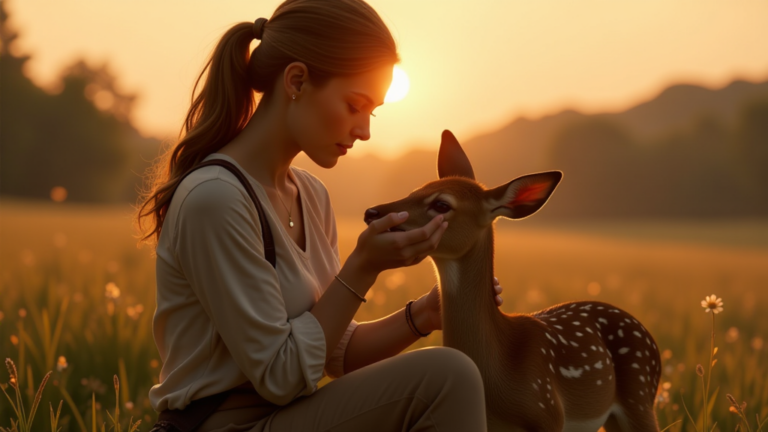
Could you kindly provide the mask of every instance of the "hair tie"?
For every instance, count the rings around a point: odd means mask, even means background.
[[[259,18],[254,21],[253,30],[253,34],[255,39],[261,40],[263,35],[264,29],[265,24],[268,22],[268,19],[261,17],[263,18]]]

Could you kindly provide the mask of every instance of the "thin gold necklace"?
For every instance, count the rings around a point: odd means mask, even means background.
[[[277,194],[278,192],[278,197],[281,203],[288,212],[289,218],[289,227],[293,229],[294,223],[292,220],[291,213],[292,215],[292,209],[293,199],[291,199],[291,208],[289,209],[284,203],[282,199],[278,188],[276,186]]]

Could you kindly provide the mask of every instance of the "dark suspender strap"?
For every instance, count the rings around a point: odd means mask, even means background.
[[[204,166],[213,165],[221,166],[227,169],[233,173],[245,187],[257,210],[263,238],[265,257],[275,269],[276,267],[276,254],[274,241],[270,227],[260,202],[251,184],[241,171],[235,165],[228,161],[221,159],[213,159],[203,162],[190,169],[182,178],[182,179],[188,175],[193,171]]]
[[[192,432],[218,409],[234,389],[226,391],[191,401],[183,410],[165,410],[159,413],[157,421],[149,432]],[[212,159],[201,163],[192,168],[183,175],[182,179],[195,170],[204,166],[213,165],[221,166],[232,172],[244,186],[255,205],[259,217],[264,245],[265,257],[275,269],[276,267],[276,254],[273,236],[260,202],[250,182],[236,166],[228,161],[220,159]]]

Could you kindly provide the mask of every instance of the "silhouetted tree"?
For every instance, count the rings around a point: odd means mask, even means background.
[[[115,80],[106,67],[92,68],[82,61],[76,61],[62,73],[62,91],[52,96],[37,87],[24,74],[22,69],[29,56],[17,56],[13,51],[13,44],[18,35],[9,25],[4,2],[0,2],[0,11],[2,47],[0,54],[0,84],[2,100],[0,104],[0,193],[4,194],[40,198],[48,198],[53,187],[61,186],[68,190],[68,200],[108,202],[124,199],[125,185],[131,175],[129,168],[134,154],[125,137],[132,128],[128,122],[133,96],[121,94],[114,86]]]

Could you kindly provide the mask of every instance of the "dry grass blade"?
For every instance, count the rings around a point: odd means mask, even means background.
[[[17,368],[14,363],[10,358],[6,358],[5,363],[10,375],[10,379],[9,384],[13,387],[16,392],[16,404],[11,403],[17,416],[18,423],[13,425],[14,429],[28,430],[25,423],[26,415],[21,397],[21,393],[19,387],[20,386]]]
[[[678,420],[672,423],[663,429],[658,432],[664,432],[676,424],[682,422],[682,418],[681,420]]]
[[[36,393],[27,423],[30,429],[34,419],[35,415],[42,396],[42,392],[50,377],[53,371],[49,371],[44,377]]]
[[[61,409],[63,405],[63,400],[61,400],[58,406],[57,412],[54,414],[52,406],[53,405],[49,403],[50,410],[51,424],[51,428],[52,432],[59,432],[61,428],[58,428],[58,423],[60,418],[61,410]]]
[[[96,425],[96,407],[95,396],[95,392],[92,392],[92,432],[97,432]]]
[[[684,407],[686,413],[692,424],[693,424],[694,430],[698,432],[698,429],[696,423],[693,419],[688,410],[684,400],[682,390],[680,393],[681,397],[681,401]]]
[[[75,418],[80,428],[81,432],[87,432],[85,424],[77,406],[69,394],[63,386],[58,386],[59,390],[72,411]]]

